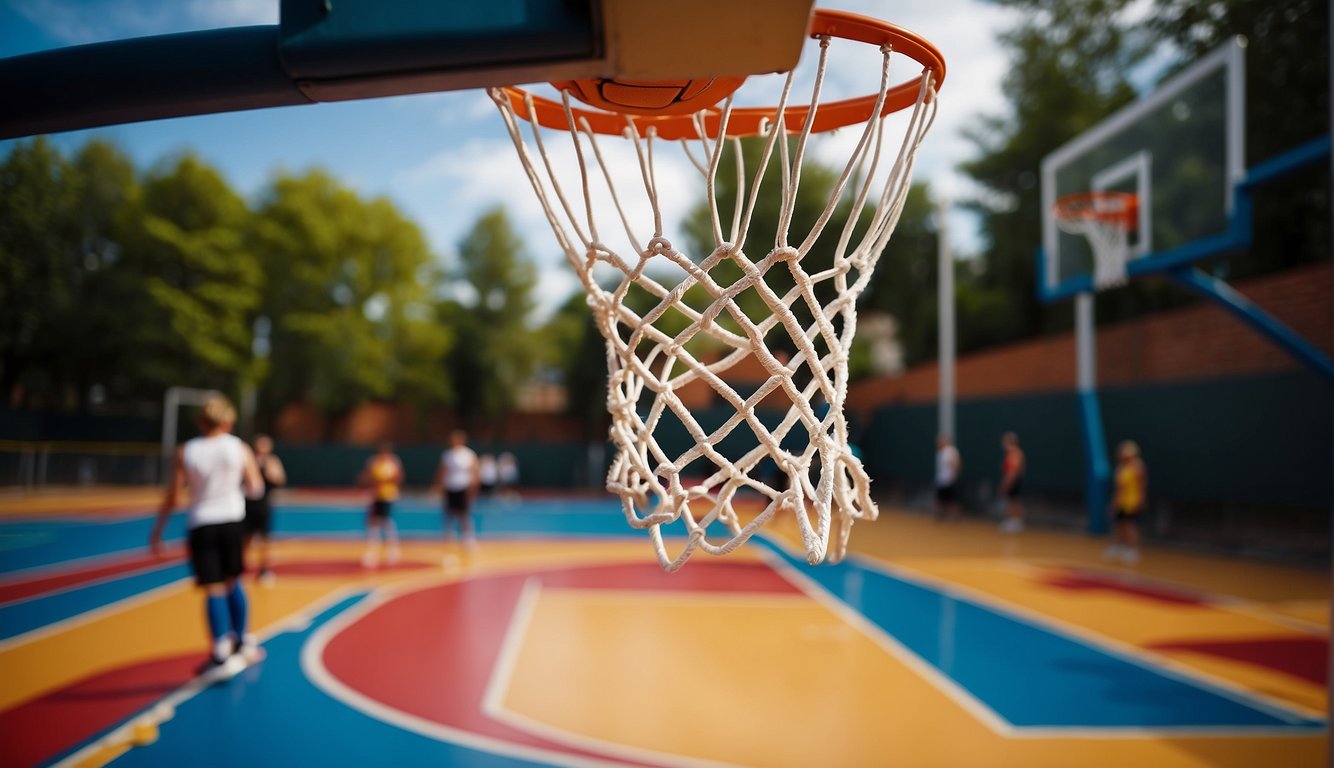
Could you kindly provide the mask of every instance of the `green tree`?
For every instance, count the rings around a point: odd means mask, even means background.
[[[559,372],[567,394],[567,413],[579,419],[585,426],[584,439],[590,439],[606,431],[608,416],[606,412],[607,388],[606,346],[587,304],[587,293],[581,289],[571,295],[538,331],[539,348],[542,352],[541,363]]]
[[[45,138],[17,144],[0,166],[0,392],[9,400],[66,407],[84,407],[95,384],[118,390],[133,389],[134,382],[120,364],[127,351],[132,328],[125,309],[142,300],[143,280],[123,265],[121,257],[130,219],[125,213],[139,193],[134,168],[124,153],[109,143],[93,139],[67,160]]]
[[[386,199],[364,200],[321,169],[298,175],[278,175],[262,196],[251,232],[265,282],[261,313],[271,327],[267,376],[260,390],[261,416],[270,418],[284,403],[304,401],[334,413],[369,399],[396,399],[421,405],[449,400],[450,382],[440,363],[451,342],[449,331],[435,323],[431,297],[440,277],[421,230]]]
[[[124,308],[133,346],[125,362],[134,379],[157,390],[182,384],[235,391],[250,367],[251,319],[259,304],[262,278],[256,257],[246,241],[247,207],[217,170],[189,152],[151,171],[143,181],[142,194],[129,213],[139,225],[127,234],[120,267],[128,271],[127,285],[140,299]],[[143,280],[135,287],[134,273]]]
[[[84,398],[99,384],[110,399],[157,398],[160,389],[133,379],[122,362],[138,352],[131,346],[136,332],[130,321],[135,315],[125,309],[142,300],[147,275],[134,268],[134,261],[125,259],[125,248],[141,222],[132,216],[142,195],[133,162],[116,145],[94,139],[82,146],[70,160],[71,216],[80,258],[76,274],[77,308],[65,327],[74,333],[63,345],[70,378]],[[98,338],[98,344],[78,343],[87,338]]]
[[[859,304],[859,312],[883,312],[896,320],[898,342],[902,345],[905,364],[910,366],[936,357],[937,349],[938,226],[928,186],[915,182],[910,188],[899,223],[885,251],[881,256]]]
[[[442,302],[439,309],[441,320],[459,335],[448,362],[455,383],[456,406],[466,420],[484,419],[492,423],[504,418],[516,403],[521,387],[530,379],[538,361],[536,337],[527,325],[535,304],[536,270],[524,253],[524,245],[501,206],[484,212],[459,244],[457,265],[451,274],[469,295],[462,299]]]
[[[44,365],[59,353],[54,327],[71,314],[74,302],[73,272],[77,269],[69,181],[71,169],[55,147],[44,138],[17,144],[0,167],[0,391],[10,400],[28,401],[44,389],[48,395],[59,386]]]

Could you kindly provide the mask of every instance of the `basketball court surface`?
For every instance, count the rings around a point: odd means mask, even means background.
[[[987,521],[941,522],[887,509],[879,521],[858,526],[847,561],[807,566],[789,520],[726,558],[697,557],[676,573],[663,573],[645,537],[626,528],[617,502],[603,498],[534,498],[480,509],[480,546],[471,554],[439,542],[440,516],[432,499],[407,500],[394,511],[406,539],[402,560],[394,567],[362,568],[363,503],[354,495],[290,494],[277,510],[277,581],[265,586],[248,581],[253,620],[268,657],[228,682],[207,686],[192,677],[207,644],[201,602],[180,553],[181,515],[169,529],[172,557],[154,561],[146,548],[154,496],[120,491],[3,500],[0,597],[0,733],[6,765],[442,764],[447,765],[1015,765],[1320,765],[1326,754],[1328,574],[1151,549],[1136,568],[1103,564],[1100,539],[1046,530],[1004,537]]]

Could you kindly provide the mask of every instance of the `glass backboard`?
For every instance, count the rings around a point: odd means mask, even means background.
[[[1130,236],[1127,272],[1130,276],[1158,271],[1216,253],[1235,236],[1233,209],[1236,183],[1244,176],[1244,41],[1236,38],[1203,57],[1140,100],[1125,107],[1044,158],[1042,165],[1043,236],[1038,275],[1040,296],[1048,302],[1093,289],[1093,256],[1086,238],[1059,230],[1053,212],[1054,203],[1067,194],[1110,191],[1131,193],[1138,197],[1138,217]]]

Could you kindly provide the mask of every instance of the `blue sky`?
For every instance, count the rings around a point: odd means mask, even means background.
[[[55,135],[60,146],[73,149],[95,134],[118,143],[143,167],[184,150],[192,150],[221,169],[231,184],[248,197],[257,194],[275,171],[324,166],[365,196],[388,196],[424,228],[436,254],[449,261],[457,243],[482,210],[498,202],[506,205],[543,275],[543,307],[557,306],[577,285],[568,272],[525,182],[495,106],[478,90],[160,120]],[[949,66],[937,124],[922,146],[915,177],[956,198],[968,193],[968,183],[952,167],[972,151],[959,130],[980,112],[999,113],[1005,106],[998,86],[1006,65],[994,35],[1012,22],[1012,12],[975,0],[838,0],[834,3],[819,0],[817,4],[886,18],[923,34],[942,49]],[[0,57],[89,42],[234,25],[278,23],[277,0],[0,0]],[[698,196],[685,186],[688,175],[667,169],[660,187],[669,231]],[[966,252],[976,246],[976,225],[968,216],[955,213],[950,228],[958,250]],[[837,76],[829,81],[830,97],[854,96],[858,86]]]

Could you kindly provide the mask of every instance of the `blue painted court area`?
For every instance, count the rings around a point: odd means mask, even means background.
[[[130,598],[156,588],[191,577],[188,565],[178,562],[54,593],[0,606],[0,641],[58,622],[75,617],[118,601]]]
[[[1001,607],[953,596],[929,584],[914,582],[852,559],[836,565],[810,566],[773,546],[784,559],[837,598],[844,601],[1011,726],[1037,728],[1193,728],[1292,727],[1319,731],[1325,723],[1267,705],[1256,699],[1209,686],[1200,680],[1174,675],[1148,661],[1125,656],[1007,612]]]

